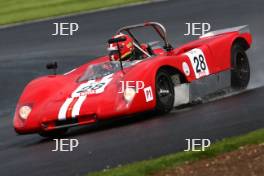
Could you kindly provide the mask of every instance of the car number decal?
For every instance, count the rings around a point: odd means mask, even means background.
[[[103,92],[104,92],[105,87],[107,86],[112,79],[112,74],[104,77],[99,81],[91,80],[87,82],[82,84],[72,93],[72,97],[76,97],[88,95],[93,94],[99,94]]]
[[[203,51],[201,49],[195,48],[185,53],[188,57],[189,58],[193,68],[195,75],[196,79],[200,78],[204,76],[209,75],[209,71],[205,56],[204,55]]]
[[[100,81],[90,80],[87,82],[82,84],[72,93],[70,97],[66,99],[62,106],[61,106],[59,111],[58,118],[60,120],[66,120],[67,117],[71,117],[73,118],[77,117],[80,113],[80,110],[82,105],[86,99],[87,97],[87,95],[94,94],[98,94],[104,92],[105,87],[109,84],[112,79],[113,74],[112,74],[102,78]]]

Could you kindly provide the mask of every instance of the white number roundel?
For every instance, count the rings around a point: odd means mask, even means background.
[[[209,75],[209,70],[207,64],[206,59],[202,50],[197,48],[195,48],[185,53],[188,57],[189,58],[193,68],[195,75],[196,79],[201,78],[201,77]]]

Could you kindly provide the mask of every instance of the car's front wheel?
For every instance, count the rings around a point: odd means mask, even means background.
[[[165,70],[159,70],[156,76],[156,107],[155,109],[157,113],[166,113],[170,111],[173,107],[174,101],[174,86],[170,76]]]

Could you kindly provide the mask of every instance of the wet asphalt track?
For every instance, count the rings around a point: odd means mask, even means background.
[[[264,88],[260,87],[264,84],[264,61],[263,57],[264,39],[263,31],[264,27],[264,2],[260,0],[249,1],[243,0],[235,2],[228,0],[217,1],[207,0],[192,0],[188,1],[178,0],[131,7],[77,16],[63,19],[30,24],[12,28],[0,29],[0,144],[0,175],[32,175],[36,176],[43,175],[64,175],[78,175],[139,160],[147,159],[182,150],[187,147],[184,138],[209,138],[215,141],[225,137],[241,134],[264,127]],[[119,121],[115,123],[110,123],[96,129],[85,127],[74,129],[69,137],[79,139],[80,145],[77,150],[70,153],[56,152],[50,152],[55,145],[53,141],[45,140],[37,135],[17,136],[12,127],[12,117],[16,101],[23,88],[28,81],[38,76],[49,73],[44,67],[48,61],[55,60],[59,61],[59,72],[65,72],[97,56],[105,54],[105,42],[120,26],[142,22],[144,21],[159,21],[167,27],[172,42],[175,46],[193,39],[182,35],[186,32],[185,22],[210,22],[213,29],[249,24],[254,38],[254,44],[249,53],[251,63],[252,75],[250,90],[235,96],[173,112],[165,116],[148,118],[143,121],[144,116]],[[51,22],[79,22],[80,30],[77,35],[70,37],[56,37],[49,35],[55,31]]]

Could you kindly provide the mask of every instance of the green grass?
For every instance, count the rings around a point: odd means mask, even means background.
[[[62,15],[79,12],[93,10],[108,7],[116,6],[131,3],[145,1],[143,0],[0,0],[0,25],[20,22],[27,21],[49,17]]]
[[[261,129],[242,136],[229,138],[223,140],[211,145],[209,149],[203,152],[182,152],[161,157],[156,159],[143,161],[130,164],[120,167],[112,169],[106,171],[96,172],[88,175],[91,176],[147,176],[162,170],[171,168],[176,166],[182,164],[187,161],[194,161],[215,156],[219,154],[235,150],[242,146],[252,144],[258,144],[264,142],[264,129]]]

